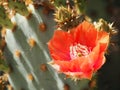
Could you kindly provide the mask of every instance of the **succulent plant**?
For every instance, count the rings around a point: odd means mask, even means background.
[[[15,15],[14,13],[12,17],[10,17],[11,23],[17,28],[8,28],[5,26],[3,26],[5,30],[5,33],[2,33],[3,38],[4,38],[6,43],[6,47],[4,49],[4,54],[6,59],[5,59],[9,68],[8,73],[8,78],[10,83],[14,90],[81,90],[89,87],[88,82],[90,81],[86,80],[78,81],[75,82],[70,79],[66,78],[66,76],[62,74],[58,74],[52,67],[47,64],[50,60],[51,61],[47,47],[47,43],[50,38],[51,38],[53,33],[56,28],[56,22],[54,22],[54,17],[52,12],[47,14],[44,14],[43,9],[44,4],[39,4],[37,11],[33,6],[37,4],[31,4],[27,5],[21,10],[21,6],[19,5],[22,5],[25,6],[25,4],[23,5],[23,2],[11,0],[13,1],[7,2],[8,4],[9,9],[14,11],[15,9]],[[30,12],[26,14],[26,7],[27,7]],[[30,13],[30,17],[29,18],[25,17],[28,16]],[[25,10],[24,12],[24,9],[25,7]],[[8,15],[8,13],[5,14]]]
[[[5,59],[9,68],[8,73],[8,78],[13,90],[84,90],[86,89],[91,90],[95,85],[96,81],[94,78],[90,81],[86,79],[82,80],[74,81],[68,78],[63,74],[59,74],[47,63],[52,60],[51,59],[50,55],[48,50],[47,43],[50,39],[52,37],[53,33],[56,28],[64,29],[66,31],[71,28],[75,27],[84,20],[90,21],[90,19],[85,15],[84,6],[83,0],[80,2],[77,0],[72,1],[72,0],[66,4],[65,0],[49,0],[52,2],[50,3],[46,0],[9,0],[5,2],[0,2],[0,7],[1,11],[3,11],[5,15],[3,15],[4,17],[6,14],[8,19],[6,23],[11,23],[7,25],[11,26],[13,27],[7,27],[6,24],[2,25],[4,23],[0,23],[4,29],[2,34],[2,38],[4,39],[6,43],[6,47],[4,49],[4,54],[6,59]],[[55,14],[53,16],[53,12],[48,13],[48,12],[52,10],[53,11],[55,10]],[[71,8],[70,4],[74,4],[75,6]],[[0,20],[4,20],[3,18],[1,19],[0,17]],[[12,14],[9,13],[11,12]]]

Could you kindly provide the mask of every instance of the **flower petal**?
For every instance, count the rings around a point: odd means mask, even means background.
[[[75,79],[75,80],[80,79],[89,79],[89,81],[92,77],[93,72],[92,71],[87,73],[77,72],[64,72],[64,75],[65,73],[67,77]]]
[[[92,48],[96,45],[97,34],[98,32],[93,25],[85,21],[83,23],[79,24],[77,28],[76,27],[76,31],[75,29],[74,32],[75,42],[77,42],[83,45],[85,45]]]
[[[93,68],[95,72],[97,70],[104,64],[105,60],[104,54],[105,50],[104,52],[105,49],[101,51],[101,48],[103,48],[102,45],[98,44],[97,45],[89,55],[91,65]]]
[[[99,54],[97,55],[99,55],[95,62],[94,61],[94,66],[93,66],[95,71],[99,69],[105,62],[105,56],[104,55],[106,50],[108,46],[109,40],[109,34],[103,31],[101,31],[100,33],[99,31],[98,38],[99,50]]]
[[[103,31],[100,31],[98,34],[98,40],[97,40],[99,44],[100,42],[101,48],[100,49],[101,51],[105,51],[107,49],[109,41],[109,34]]]
[[[92,75],[93,68],[91,66],[88,59],[90,57],[79,57],[81,58],[76,58],[76,59],[69,61],[71,62],[65,61],[58,61],[60,60],[54,61],[55,62],[51,64],[53,67],[54,68],[59,72],[61,72],[67,75],[70,73],[71,74],[72,72],[74,76],[75,74],[75,77],[80,77],[89,78],[89,80]],[[60,68],[59,69],[57,68],[56,67],[56,66]]]
[[[100,55],[99,56],[95,63],[93,67],[94,69],[94,71],[96,71],[101,68],[101,67],[105,62],[105,58],[104,53],[100,53],[102,54]]]
[[[48,47],[50,51],[51,57],[52,55],[53,60],[70,60],[71,59],[70,56],[69,51],[70,53],[69,48],[71,44],[72,42],[73,44],[73,42],[72,38],[70,34],[61,30],[56,30],[54,33],[54,35],[52,39],[48,42]]]
[[[80,79],[84,78],[91,79],[93,73],[97,71],[105,62],[105,57],[104,55],[106,50],[108,46],[109,40],[109,34],[103,30],[101,31],[96,30],[94,26],[88,22],[86,21],[84,21],[75,28],[74,28],[69,32],[65,32],[61,30],[56,30],[53,37],[48,43],[48,47],[53,60],[51,64],[51,66],[59,72],[63,73],[70,77]],[[78,44],[86,46],[89,52],[87,55],[83,55],[79,57],[71,58],[70,53],[70,49],[71,45],[75,45]],[[78,50],[77,46],[75,49],[76,50]],[[78,54],[76,51],[75,54],[77,53]]]

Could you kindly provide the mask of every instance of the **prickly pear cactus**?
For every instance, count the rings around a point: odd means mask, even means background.
[[[83,90],[88,88],[89,87],[88,83],[90,82],[87,80],[81,80],[74,82],[73,80],[66,78],[63,74],[59,74],[52,68],[47,64],[50,60],[51,61],[48,50],[47,45],[48,40],[51,38],[55,29],[56,24],[53,19],[53,15],[52,13],[46,14],[43,13],[43,7],[39,6],[41,7],[39,9],[35,9],[33,5],[29,4],[28,6],[30,13],[29,18],[27,18],[24,16],[18,13],[15,14],[11,19],[11,20],[14,24],[16,28],[12,29],[6,29],[6,33],[4,37],[6,42],[6,47],[4,51],[4,54],[6,58],[6,61],[9,67],[9,70],[8,75],[9,81],[13,88],[13,90]]]

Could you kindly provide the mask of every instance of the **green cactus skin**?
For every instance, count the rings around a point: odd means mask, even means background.
[[[18,13],[22,14],[24,16],[28,16],[29,15],[29,11],[28,11],[24,2],[20,2],[19,0],[8,0],[8,4],[9,2],[8,6],[9,8],[14,10]],[[22,1],[23,0],[21,0],[21,1]]]
[[[8,12],[11,13],[10,11],[13,10],[18,13],[22,14],[22,15],[27,17],[28,15],[29,17],[29,12],[24,2],[17,1],[13,0],[7,0],[9,1],[0,1],[0,23],[1,26],[4,27],[11,29],[14,28],[14,23],[13,25],[9,18]],[[2,5],[1,4],[3,2],[4,4],[4,2],[8,3],[6,6]],[[7,9],[4,8],[7,7]]]
[[[86,88],[88,88],[88,80],[82,80],[76,81],[76,82],[70,79],[66,78],[63,74],[59,74],[54,70],[47,64],[51,59],[48,52],[47,43],[52,36],[55,29],[55,27],[56,23],[53,20],[53,15],[51,14],[46,15],[42,13],[42,6],[40,9],[36,10],[33,7],[32,10],[32,15],[30,19],[28,21],[27,18],[17,13],[14,17],[13,19],[14,19],[17,25],[17,27],[15,31],[13,32],[12,30],[8,29],[7,29],[5,38],[7,45],[7,46],[4,51],[4,54],[6,57],[7,64],[10,66],[9,79],[10,82],[14,90],[82,90]],[[45,23],[47,28],[48,29],[44,32],[40,31],[39,27],[40,23]],[[35,42],[31,43],[33,46],[32,48],[29,41],[31,38]],[[44,64],[45,66],[46,64],[47,69],[43,67],[43,70],[39,68]],[[66,87],[67,85],[67,89],[65,89]]]
[[[8,28],[13,28],[13,25],[9,18],[7,16],[5,12],[5,10],[1,5],[0,7],[0,26]]]

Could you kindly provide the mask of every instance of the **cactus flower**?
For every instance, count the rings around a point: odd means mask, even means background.
[[[108,33],[103,30],[97,30],[94,25],[86,21],[84,21],[76,27],[71,30],[68,32],[66,32],[62,30],[57,30],[55,31],[53,36],[49,42],[48,43],[48,48],[50,52],[51,58],[52,56],[52,60],[50,63],[51,66],[58,71],[58,72],[63,73],[67,76],[73,79],[91,79],[93,75],[97,70],[101,68],[101,67],[105,62],[105,57],[104,55],[108,46],[109,40],[109,33]]]

